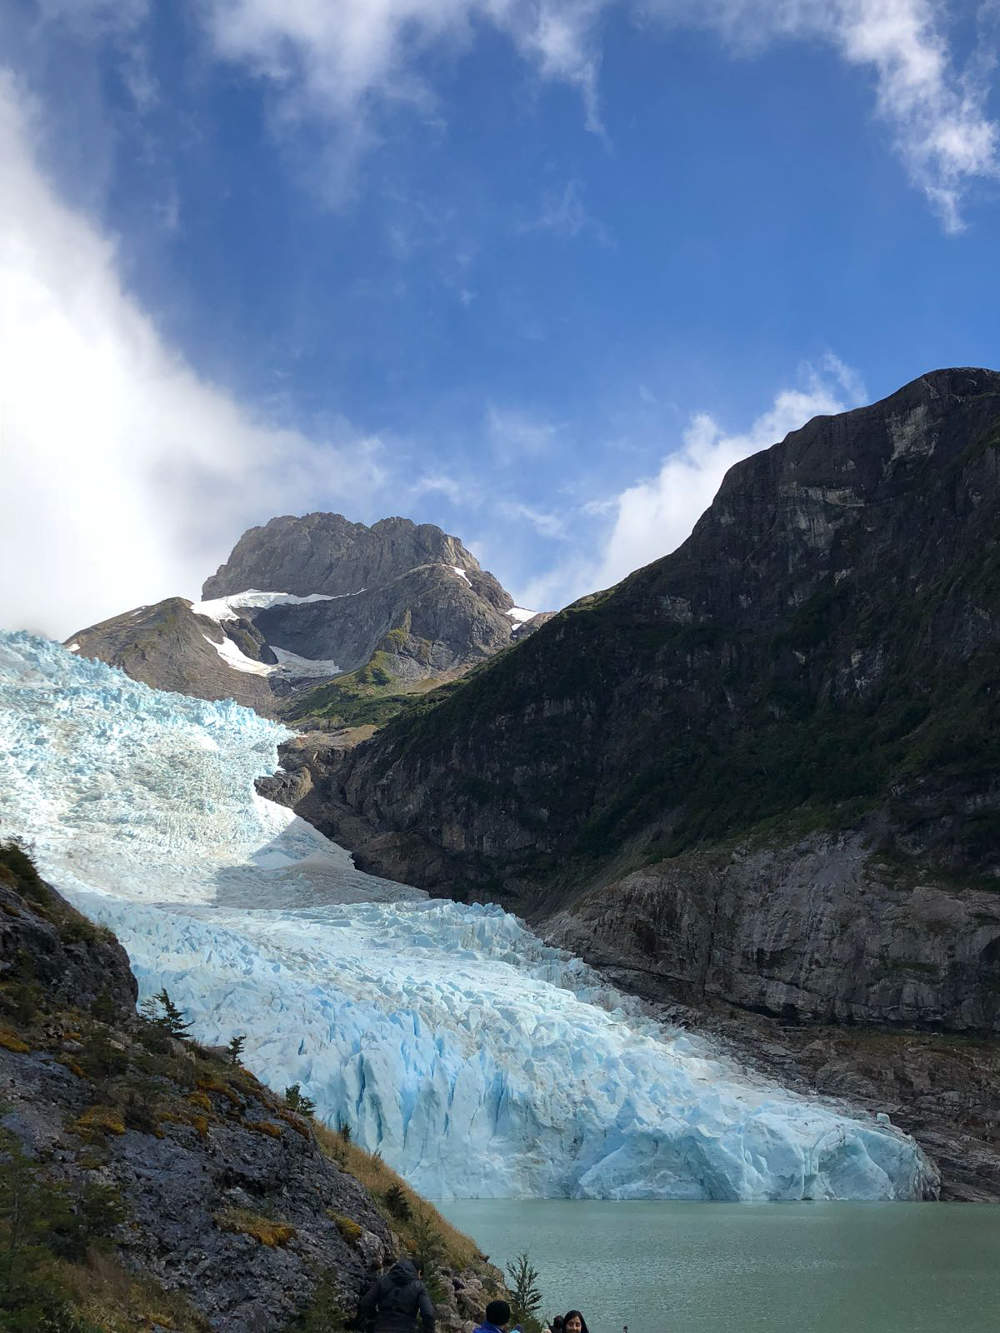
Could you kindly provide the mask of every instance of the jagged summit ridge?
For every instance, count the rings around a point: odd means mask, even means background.
[[[203,584],[202,595],[205,600],[256,589],[278,589],[298,595],[322,594],[343,595],[386,584],[421,567],[439,565],[462,571],[478,594],[503,613],[513,607],[513,600],[491,573],[486,573],[460,540],[432,524],[418,524],[404,517],[387,517],[370,526],[350,521],[341,514],[317,512],[298,517],[282,515],[244,533],[221,568]]]
[[[394,516],[367,527],[338,514],[314,513],[299,517],[281,516],[244,534],[219,572],[205,581],[201,602],[175,598],[131,611],[74,634],[67,642],[74,651],[110,662],[148,684],[211,699],[232,697],[266,715],[299,718],[317,710],[324,724],[378,723],[386,712],[403,706],[407,694],[455,677],[536,628],[546,617],[515,606],[510,595],[457,539],[434,526]],[[332,691],[316,691],[320,683],[350,676]]]

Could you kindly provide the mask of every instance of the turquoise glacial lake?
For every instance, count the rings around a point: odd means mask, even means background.
[[[663,1333],[997,1333],[1000,1328],[1000,1205],[836,1203],[780,1204],[476,1200],[439,1203],[441,1211],[501,1267],[519,1251],[527,1251],[539,1273],[546,1317],[573,1307],[582,1309],[592,1333]]]

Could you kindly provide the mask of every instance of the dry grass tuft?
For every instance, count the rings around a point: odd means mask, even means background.
[[[218,1228],[223,1231],[250,1236],[267,1247],[283,1247],[296,1236],[295,1228],[288,1223],[276,1222],[242,1208],[230,1207],[217,1214],[214,1219]]]
[[[59,1275],[71,1296],[76,1311],[94,1327],[109,1333],[131,1333],[138,1328],[159,1327],[181,1333],[211,1333],[211,1326],[180,1293],[167,1291],[152,1279],[142,1278],[129,1272],[110,1255],[93,1252],[85,1265],[59,1265]]]
[[[316,1138],[323,1152],[368,1189],[386,1220],[408,1251],[418,1248],[421,1219],[429,1221],[439,1236],[444,1250],[443,1261],[445,1266],[459,1270],[470,1267],[481,1260],[481,1254],[473,1240],[456,1229],[429,1203],[418,1194],[379,1157],[352,1143],[346,1143],[340,1134],[317,1122],[315,1126]],[[403,1219],[396,1215],[384,1203],[386,1193],[393,1186],[398,1187],[410,1205],[411,1217]]]
[[[281,1139],[282,1135],[281,1127],[269,1121],[247,1122],[246,1123],[246,1128],[269,1136],[274,1139]]]
[[[343,1215],[331,1211],[327,1214],[335,1224],[341,1236],[352,1244],[357,1245],[363,1233],[363,1228],[355,1221]]]
[[[284,1108],[281,1108],[276,1111],[278,1117],[304,1138],[308,1140],[311,1136],[311,1132],[308,1124],[303,1118]]]
[[[73,1127],[77,1132],[86,1136],[98,1132],[108,1134],[123,1135],[126,1129],[121,1111],[117,1108],[97,1105],[89,1108],[78,1118]]]

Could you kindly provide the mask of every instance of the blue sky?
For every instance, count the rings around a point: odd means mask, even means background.
[[[331,508],[368,523],[391,512],[437,523],[462,537],[525,605],[554,607],[676,547],[713,494],[727,465],[815,415],[873,400],[926,370],[949,364],[998,365],[998,6],[912,0],[439,0],[0,0],[0,383],[5,481],[15,503],[4,541],[4,621],[62,636],[95,619],[175,592],[192,596],[245,527],[279,513]]]

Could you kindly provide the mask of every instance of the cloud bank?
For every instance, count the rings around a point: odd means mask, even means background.
[[[0,450],[7,503],[0,531],[0,565],[4,573],[0,620],[7,626],[33,628],[57,637],[134,605],[178,593],[195,594],[206,574],[227,555],[235,533],[272,515],[349,497],[355,512],[379,491],[385,476],[379,443],[344,430],[334,439],[314,440],[260,420],[216,386],[206,382],[165,344],[118,277],[114,246],[84,218],[66,208],[39,170],[32,150],[31,115],[10,75],[0,75],[0,397]]]

